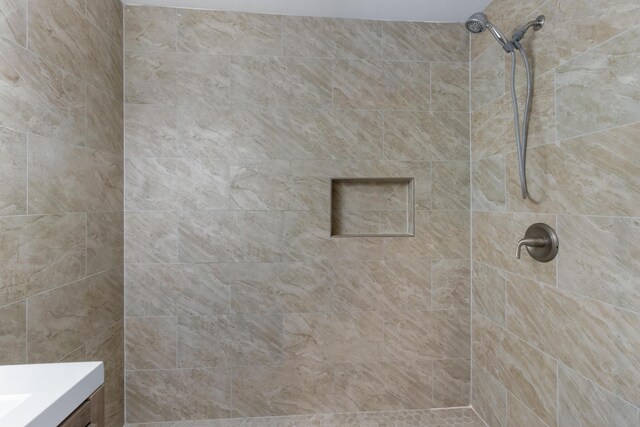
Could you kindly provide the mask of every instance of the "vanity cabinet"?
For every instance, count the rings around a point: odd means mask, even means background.
[[[86,400],[70,415],[57,427],[104,427],[104,391],[103,386],[101,386]]]

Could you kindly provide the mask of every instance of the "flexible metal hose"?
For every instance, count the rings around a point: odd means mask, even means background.
[[[512,74],[511,78],[512,100],[514,112],[514,124],[516,139],[516,144],[522,197],[524,199],[528,198],[528,193],[526,177],[526,159],[527,139],[530,111],[530,107],[532,92],[532,82],[530,65],[524,49],[520,48],[519,50],[521,54],[525,68],[527,80],[527,92],[524,112],[522,126],[520,125],[519,110],[516,89],[516,55],[514,50],[510,52],[512,59]]]

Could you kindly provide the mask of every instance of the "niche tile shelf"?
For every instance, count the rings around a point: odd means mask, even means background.
[[[331,221],[330,228],[332,237],[409,237],[414,236],[415,200],[414,178],[406,178],[331,178]]]

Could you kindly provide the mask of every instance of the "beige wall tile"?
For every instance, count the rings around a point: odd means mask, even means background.
[[[473,379],[472,380],[472,406],[475,410],[488,425],[492,427],[507,427],[507,391],[502,384],[493,377],[476,362],[476,358],[474,357],[472,368]]]
[[[473,310],[504,327],[506,320],[506,280],[502,271],[484,264],[473,262]]]
[[[366,20],[284,16],[284,54],[288,56],[321,57],[349,59],[382,59],[382,22]]]
[[[385,315],[384,346],[384,360],[388,362],[396,362],[400,363],[416,361],[428,361],[437,359],[466,358],[470,357],[469,334],[470,313],[466,310],[445,310],[441,311],[409,311]],[[427,331],[437,331],[437,333],[427,333]]]
[[[384,22],[384,58],[394,60],[444,61],[462,62],[468,60],[469,39],[468,34],[461,25],[440,24],[436,23],[402,22]]]
[[[469,65],[465,62],[457,63],[431,63],[431,109],[434,111],[461,111],[465,112],[469,111]]]
[[[27,357],[26,303],[22,301],[0,308],[0,363],[4,365],[11,364],[19,364],[26,363]]]
[[[120,210],[116,212],[93,212],[87,213],[87,274],[94,274],[106,270],[114,268],[122,268],[123,256],[123,214]]]
[[[433,113],[419,112],[384,112],[385,138],[384,153],[386,158],[400,160],[467,160],[469,156],[469,119],[467,114],[452,112],[437,112]]]
[[[124,11],[124,23],[125,27],[124,42],[124,48],[128,51],[142,50],[175,52],[177,48],[176,46],[177,32],[177,10],[172,8],[150,7],[139,7],[127,5]]]
[[[177,141],[178,137],[177,120],[177,107],[145,104],[126,104],[126,116],[124,125],[126,157],[177,157]]]
[[[561,231],[563,249],[558,266],[558,286],[563,289],[600,300],[627,309],[638,311],[640,306],[640,296],[637,289],[637,279],[640,274],[640,267],[637,262],[638,239],[640,238],[640,224],[637,219],[629,218],[560,216],[558,226]]]
[[[125,261],[130,263],[159,262],[178,262],[178,221],[176,212],[125,212]]]
[[[222,55],[282,55],[282,17],[277,15],[225,12],[199,10],[179,9],[178,14],[178,47],[179,51],[210,53]]]
[[[558,417],[560,426],[569,426],[577,423],[587,426],[612,425],[624,427],[638,425],[640,421],[640,415],[637,408],[617,397],[561,364],[559,371],[559,408]]]
[[[619,37],[601,45],[578,57],[561,65],[556,69],[557,89],[557,117],[558,137],[562,139],[587,133],[636,122],[640,119],[640,91],[635,83],[637,66],[640,61],[640,29],[636,28]],[[635,15],[640,16],[640,7],[629,2],[622,2],[635,9]],[[636,22],[640,22],[640,18],[636,18]]]
[[[471,61],[470,66],[471,74],[470,79],[472,106],[473,110],[484,108],[486,104],[497,99],[507,92],[504,87],[507,81],[505,69],[502,65],[505,60],[505,52],[498,43],[495,43],[479,56]],[[510,92],[510,67],[509,72],[508,87]],[[477,37],[474,34],[472,38]]]
[[[177,368],[178,319],[174,317],[140,317],[138,318],[128,318],[125,337],[126,347],[126,369],[130,370],[141,369],[166,369]]]
[[[471,162],[472,194],[473,211],[505,211],[506,186],[505,181],[505,175],[506,171],[505,162],[505,156],[495,156]]]
[[[29,363],[39,363],[49,360],[56,360],[67,354],[100,332],[121,321],[123,314],[123,280],[122,273],[116,270],[110,270],[72,283],[35,296],[28,300],[27,334],[29,345],[27,354]]]
[[[431,301],[433,309],[467,309],[470,305],[470,285],[471,279],[470,268],[470,264],[468,260],[433,260],[432,265],[431,277],[432,285],[432,292]]]
[[[283,253],[282,238],[282,213],[274,211],[223,212],[205,211],[180,213],[178,230],[180,235],[179,244],[179,259],[184,262],[269,262],[280,261]]]
[[[109,152],[120,156],[123,151],[123,106],[122,99],[115,98],[110,95],[87,86],[87,133],[85,145],[97,150]]]
[[[27,0],[3,0],[0,4],[0,34],[4,37],[17,43],[26,47],[27,20]]]
[[[231,405],[231,374],[228,368],[208,369],[170,370],[130,371],[126,373],[126,387],[127,399],[126,416],[127,422],[149,422],[165,420],[185,420],[192,419],[225,418],[229,417]]]
[[[469,210],[470,206],[470,179],[469,162],[462,161],[454,162],[438,162],[431,163],[432,185],[432,209],[437,210]]]
[[[230,187],[230,201],[231,209],[248,210],[296,210],[303,207],[297,196],[294,186],[290,161],[271,160],[259,163],[240,162],[231,164]]]
[[[30,134],[28,155],[29,179],[28,203],[30,213],[45,213],[78,212],[98,210],[107,210],[114,211],[122,208],[122,180],[123,174],[121,156],[31,135]]]
[[[330,411],[333,406],[333,391],[332,371],[328,365],[318,364],[303,364],[287,363],[280,366],[248,367],[235,368],[233,372],[233,402],[232,417],[248,417],[289,414],[324,413]]]
[[[123,6],[121,2],[117,0],[86,0],[86,12],[89,20],[117,45],[122,45],[123,31]]]
[[[511,393],[508,393],[507,402],[507,425],[511,426],[546,427],[549,425],[543,421],[530,409]]]
[[[640,345],[636,327],[639,317],[637,313],[621,309],[593,300],[571,294],[528,280],[508,276],[508,316],[507,323],[509,330],[561,361],[569,367],[630,402],[637,404],[640,400],[637,389],[639,358],[637,349]]]
[[[433,407],[450,407],[467,406],[470,404],[471,368],[469,359],[453,359],[449,360],[437,360],[433,362]]]
[[[127,103],[142,103],[175,105],[177,97],[177,87],[175,83],[177,55],[146,52],[127,52],[124,59],[125,63],[124,71],[125,77],[124,87],[125,99]]]
[[[636,137],[640,129],[640,125],[631,125],[530,149],[527,156],[528,184],[531,201],[525,201],[521,199],[517,171],[517,163],[515,154],[509,154],[506,159],[507,163],[507,177],[508,209],[514,211],[532,211],[560,213],[636,216],[640,215],[640,210],[635,202],[640,196],[638,189],[640,185],[638,161],[640,153],[636,148]]]
[[[556,220],[555,215],[498,213],[490,213],[474,212],[473,217],[473,233],[472,240],[474,260],[493,267],[524,275],[546,283],[556,284],[556,276],[557,260],[542,264],[536,261],[524,251],[519,260],[515,258],[515,253],[517,241],[524,236],[527,228],[534,223],[543,222],[556,229]]]
[[[1,217],[0,222],[0,230],[2,230],[2,249],[0,256],[3,272],[0,284],[0,303],[4,305],[81,278],[85,275],[86,263],[86,214],[73,214],[71,215],[21,216]]]
[[[363,363],[359,364],[337,364],[334,371],[335,383],[335,404],[339,412],[353,412],[423,408],[428,408],[432,406],[431,388],[432,384],[431,366],[427,363],[406,365],[386,363]]]
[[[220,278],[221,274],[215,265],[199,264],[129,264],[126,268],[127,280],[126,295],[127,303],[126,312],[127,316],[182,316],[224,314],[230,313],[230,290],[227,284]]]
[[[547,423],[552,426],[556,426],[557,368],[557,362],[499,326],[481,316],[475,316],[473,324],[473,354],[479,365],[504,384],[506,388],[522,401]]]
[[[27,192],[27,138],[25,134],[19,133],[6,128],[0,128],[0,165],[0,179],[4,183],[0,190],[0,214],[5,215],[13,215],[26,214]]]

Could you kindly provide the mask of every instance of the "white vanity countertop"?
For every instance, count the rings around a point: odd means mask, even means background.
[[[0,366],[0,427],[48,427],[57,426],[96,390],[104,381],[104,368],[102,362],[83,362],[79,363],[67,363]]]

